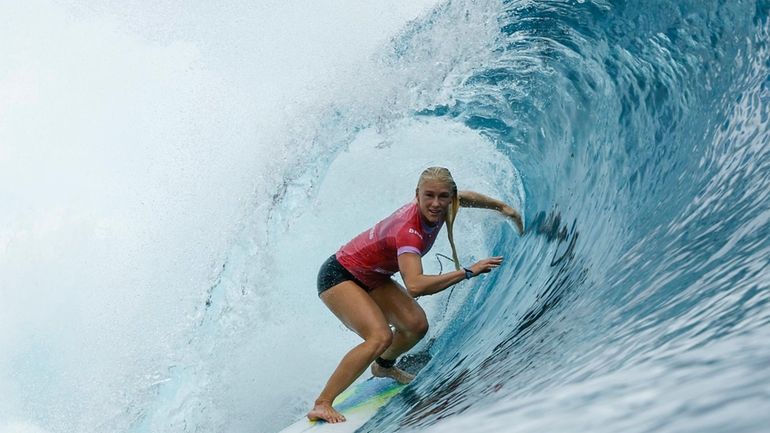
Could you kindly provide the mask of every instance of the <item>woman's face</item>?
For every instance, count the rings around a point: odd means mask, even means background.
[[[419,208],[424,219],[430,224],[436,224],[444,218],[452,201],[453,195],[451,186],[441,182],[433,180],[426,180],[418,188],[416,192],[416,196]]]

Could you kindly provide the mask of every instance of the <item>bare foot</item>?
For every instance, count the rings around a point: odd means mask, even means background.
[[[415,376],[409,373],[394,366],[390,368],[385,368],[381,366],[375,362],[371,366],[371,371],[374,376],[379,377],[389,377],[394,379],[398,382],[402,384],[408,384],[413,380]]]
[[[345,422],[346,420],[342,414],[333,408],[330,402],[324,401],[316,401],[313,409],[306,414],[307,418],[311,421],[322,420],[331,423]]]

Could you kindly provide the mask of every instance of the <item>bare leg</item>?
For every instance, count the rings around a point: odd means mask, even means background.
[[[360,287],[351,281],[346,281],[327,290],[321,294],[321,298],[330,310],[349,328],[363,338],[364,342],[358,345],[345,355],[331,376],[315,403],[314,408],[306,415],[311,421],[320,419],[333,423],[345,421],[344,416],[332,407],[333,400],[356,380],[366,369],[369,364],[391,345],[393,335],[382,311],[370,296]]]
[[[389,323],[393,324],[396,330],[393,337],[391,345],[380,355],[383,359],[393,360],[410,349],[425,336],[428,329],[428,323],[424,311],[410,295],[399,285],[395,281],[391,282],[375,289],[369,293],[385,315]],[[408,383],[412,381],[414,376],[396,367],[386,368],[374,363],[371,368],[372,374],[378,377],[391,377],[401,383]]]

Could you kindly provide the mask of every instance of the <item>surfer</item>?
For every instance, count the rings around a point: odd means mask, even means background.
[[[426,314],[416,301],[416,297],[437,293],[459,282],[489,272],[501,265],[503,256],[489,257],[466,267],[460,267],[453,238],[453,225],[460,206],[493,209],[512,219],[521,235],[524,223],[519,212],[503,202],[472,191],[459,191],[448,169],[441,167],[432,167],[424,170],[418,181],[415,199],[344,245],[322,265],[318,275],[318,295],[327,307],[350,329],[358,334],[364,341],[345,354],[307,415],[310,420],[323,420],[332,423],[345,421],[345,417],[331,406],[334,399],[349,386],[371,365],[372,375],[379,377],[390,377],[403,384],[411,382],[414,376],[396,366],[397,357],[409,350],[427,333],[428,325]],[[432,247],[437,235],[445,222],[456,270],[439,275],[424,275],[421,258]],[[405,288],[390,277],[400,271]]]

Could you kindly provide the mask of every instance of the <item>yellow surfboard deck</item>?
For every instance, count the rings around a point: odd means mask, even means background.
[[[332,405],[346,417],[346,422],[332,424],[321,421],[310,421],[305,417],[281,431],[280,433],[299,433],[303,432],[316,433],[328,433],[333,432],[342,433],[353,432],[367,421],[383,406],[403,389],[405,385],[401,385],[391,378],[380,378],[373,377],[354,385],[340,395]]]

